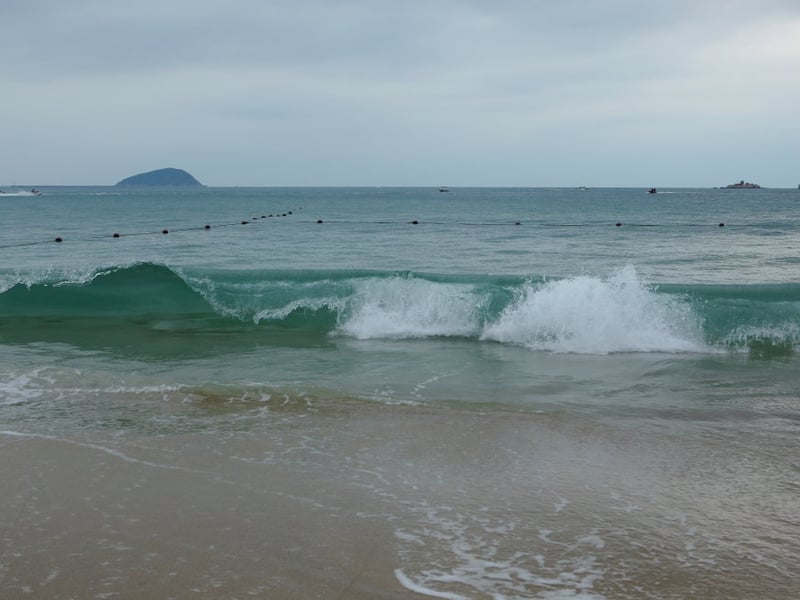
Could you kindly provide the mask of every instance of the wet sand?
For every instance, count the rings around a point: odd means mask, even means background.
[[[0,598],[150,598],[405,599],[429,597],[476,600],[494,597],[591,600],[631,598],[782,599],[790,597],[800,580],[793,566],[798,546],[797,497],[784,479],[791,456],[690,435],[658,434],[561,414],[548,415],[430,409],[333,401],[310,410],[299,405],[269,412],[210,401],[202,409],[221,418],[213,429],[169,433],[131,429],[77,429],[68,434],[0,432],[0,476],[3,500],[0,509]]]
[[[337,490],[309,489],[309,485],[277,465],[266,472],[239,461],[226,461],[219,472],[214,465],[174,468],[153,458],[144,462],[83,444],[33,437],[3,437],[0,474],[3,484],[0,568],[0,595],[4,598],[248,598],[412,598],[420,596],[402,588],[393,574],[391,530],[378,519],[355,519],[351,512],[366,509],[351,497],[344,506]]]

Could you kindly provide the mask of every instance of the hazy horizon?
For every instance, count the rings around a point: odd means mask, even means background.
[[[0,40],[4,108],[0,115],[0,181],[5,185],[111,185],[130,175],[172,165],[186,170],[207,186],[304,187],[308,186],[599,187],[719,187],[743,179],[770,188],[793,188],[800,183],[796,146],[800,127],[800,79],[790,74],[800,72],[800,4],[793,0],[681,0],[641,3],[634,0],[477,2],[473,0],[382,2],[378,0],[300,1],[143,0],[137,3],[35,1],[0,5],[4,33]]]
[[[691,190],[726,189],[726,186],[737,182],[727,184],[700,186],[674,185],[646,186],[628,184],[591,186],[575,185],[448,185],[444,186],[422,184],[384,185],[350,184],[320,185],[309,184],[305,185],[235,185],[210,185],[202,184],[203,188],[213,189],[240,188],[321,188],[390,189],[395,188],[436,189],[444,187],[449,191],[461,189],[578,189],[648,189],[653,188],[664,191],[669,190]],[[40,189],[55,188],[114,188],[116,184],[91,183],[77,184],[39,183],[0,184],[0,190],[20,189],[25,190],[32,188]],[[195,186],[167,186],[121,186],[120,189],[131,190],[165,189],[188,190],[199,189]],[[789,190],[798,189],[798,186],[765,186],[759,184],[760,189],[780,190],[784,189]]]

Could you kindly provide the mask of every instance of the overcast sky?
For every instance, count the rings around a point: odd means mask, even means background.
[[[0,15],[0,184],[112,184],[132,174],[163,167],[184,168],[207,185],[693,186],[712,187],[746,179],[774,188],[800,185],[800,0],[1,0]]]

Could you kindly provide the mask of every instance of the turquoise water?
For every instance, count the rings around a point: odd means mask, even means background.
[[[791,283],[798,263],[796,230],[800,215],[796,190],[679,190],[650,195],[635,189],[568,190],[562,189],[465,189],[444,194],[425,189],[207,189],[198,191],[120,192],[113,188],[56,188],[39,197],[3,197],[4,274],[17,265],[25,271],[61,267],[86,270],[144,262],[180,266],[199,266],[236,270],[256,268],[290,270],[408,270],[430,273],[565,277],[583,274],[602,276],[630,264],[652,283]],[[7,247],[52,239],[59,235],[66,246]],[[229,226],[202,235],[205,224]],[[165,228],[173,231],[168,238],[157,234]],[[125,236],[115,241],[109,238],[115,231]],[[241,228],[241,220],[257,226]]]
[[[800,583],[792,563],[800,548],[798,514],[800,403],[800,194],[797,190],[662,190],[654,195],[638,189],[369,189],[365,188],[144,190],[109,188],[43,188],[43,196],[3,196],[0,206],[0,417],[4,435],[72,439],[97,435],[118,450],[127,440],[178,435],[257,435],[286,417],[281,405],[344,407],[392,420],[409,407],[474,418],[519,415],[520,427],[474,442],[489,454],[472,464],[473,476],[494,480],[493,488],[477,490],[471,503],[439,489],[435,498],[411,499],[389,476],[400,468],[387,456],[379,466],[386,478],[375,496],[395,495],[396,520],[393,573],[402,587],[434,597],[473,598],[582,597],[586,598],[685,597],[693,590],[720,597],[783,597]],[[535,463],[533,439],[519,437],[525,423],[559,439],[551,445],[590,467]],[[440,443],[419,437],[424,456],[417,478],[434,464],[443,479],[453,478]],[[594,505],[595,521],[559,509],[534,526],[542,488],[558,507]],[[554,531],[572,540],[551,545],[570,558],[560,566],[536,544],[549,543]],[[678,580],[673,587],[650,587],[656,562]],[[639,498],[627,512],[604,506],[610,497],[619,505],[626,493]],[[507,536],[477,535],[482,515]],[[515,455],[513,465],[488,469],[506,451]],[[587,445],[600,448],[608,463],[581,454]],[[720,573],[740,573],[733,596]],[[760,595],[746,585],[755,578],[767,582]],[[308,468],[306,455],[294,467]]]

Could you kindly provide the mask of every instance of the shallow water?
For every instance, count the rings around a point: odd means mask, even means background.
[[[0,224],[0,473],[9,499],[0,510],[0,589],[11,597],[191,596],[517,598],[788,598],[800,585],[794,562],[800,549],[798,441],[800,430],[800,278],[798,274],[800,203],[796,190],[676,190],[653,197],[640,190],[453,189],[448,195],[424,189],[258,189],[122,191],[116,188],[47,188],[40,197],[4,199]]]

